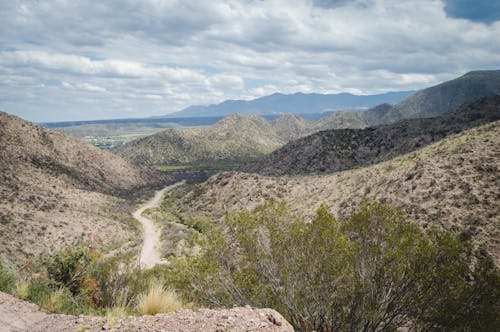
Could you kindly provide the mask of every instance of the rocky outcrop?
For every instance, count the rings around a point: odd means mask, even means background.
[[[23,331],[40,332],[108,331],[124,332],[129,331],[182,331],[186,332],[195,331],[265,331],[286,332],[293,331],[292,327],[277,311],[270,309],[259,309],[248,307],[241,307],[229,309],[218,309],[182,310],[166,314],[161,314],[153,316],[148,316],[117,318],[63,315],[55,314],[50,314],[40,311],[36,305],[20,300],[10,295],[0,292],[0,325],[3,332],[19,332]]]

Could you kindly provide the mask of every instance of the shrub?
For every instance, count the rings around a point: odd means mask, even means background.
[[[48,277],[57,283],[68,288],[73,295],[78,295],[82,291],[81,286],[85,284],[86,275],[88,267],[95,261],[96,257],[90,249],[79,246],[75,248],[69,248],[63,251],[58,252],[47,258],[44,262]]]
[[[166,289],[160,282],[156,281],[152,282],[148,290],[144,293],[140,295],[137,300],[137,308],[140,313],[146,315],[154,315],[160,313],[165,313],[177,310],[183,308],[183,304],[175,292],[171,289]]]
[[[6,267],[0,262],[0,291],[3,292],[8,293],[12,293],[14,290],[16,285],[17,279],[17,277],[13,271]]]
[[[99,306],[106,308],[118,306],[130,307],[136,296],[142,292],[147,288],[150,277],[146,272],[140,270],[137,264],[133,261],[126,258],[116,257],[98,260],[88,267],[87,272],[89,278],[95,280],[100,297]]]
[[[350,330],[369,331],[394,330],[409,323],[414,327],[426,330],[494,330],[498,325],[498,272],[488,258],[480,261],[476,270],[469,268],[471,253],[469,242],[460,241],[458,236],[435,230],[425,233],[415,225],[408,222],[402,213],[386,205],[374,202],[365,204],[360,210],[344,220],[335,219],[325,206],[321,207],[313,221],[308,223],[289,214],[284,204],[269,203],[253,212],[227,216],[223,228],[210,230],[203,244],[204,250],[199,256],[175,261],[174,266],[177,272],[171,280],[189,296],[211,306],[248,305],[273,308],[284,314],[298,331],[339,331]]]

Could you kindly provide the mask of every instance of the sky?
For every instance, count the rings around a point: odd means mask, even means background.
[[[194,105],[206,105],[230,99],[251,99],[277,92],[286,93],[300,92],[373,94],[382,92],[421,89],[459,76],[471,70],[500,69],[500,0],[259,0],[194,1],[184,0],[105,1],[43,0],[18,1],[0,0],[0,110],[37,122],[142,117],[166,114]]]

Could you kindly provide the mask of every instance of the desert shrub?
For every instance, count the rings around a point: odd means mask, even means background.
[[[0,261],[0,291],[3,292],[8,293],[12,293],[14,290],[16,285],[17,279],[16,273],[7,267]]]
[[[100,293],[100,306],[107,308],[118,306],[127,308],[131,307],[136,297],[148,287],[148,281],[152,278],[149,274],[152,272],[141,271],[136,263],[132,258],[115,257],[105,259],[101,259],[94,262],[87,270],[90,279],[95,280]]]
[[[160,313],[165,313],[173,311],[178,310],[184,307],[182,300],[177,295],[174,290],[165,287],[162,283],[157,281],[153,281],[145,293],[139,295],[137,299],[137,308],[140,313],[146,315],[154,315]]]
[[[28,260],[21,265],[19,269],[21,273],[19,281],[12,287],[17,296],[38,304],[46,310],[58,313],[71,314],[97,314],[122,315],[135,313],[135,307],[136,301],[140,294],[146,293],[152,279],[165,284],[166,268],[160,266],[149,270],[140,270],[136,260],[131,256],[124,256],[105,258],[91,248],[83,246],[76,246],[55,253],[51,255]]]
[[[200,256],[175,260],[172,282],[188,296],[210,306],[250,305],[260,307],[270,307],[279,311],[300,331],[388,331],[410,324],[414,329],[470,331],[491,330],[498,326],[498,272],[489,259],[480,260],[475,270],[470,268],[471,252],[469,243],[452,234],[435,230],[425,233],[415,225],[407,221],[405,215],[389,206],[374,202],[363,205],[358,212],[343,220],[335,219],[325,206],[321,207],[312,222],[308,223],[291,215],[284,204],[269,203],[253,212],[227,216],[223,228],[210,230],[202,244],[204,249]]]
[[[87,248],[79,246],[73,248],[68,248],[65,250],[57,252],[46,259],[43,264],[47,272],[48,278],[61,285],[69,289],[73,295],[80,294],[87,285],[87,275],[88,267],[97,259],[97,255]]]

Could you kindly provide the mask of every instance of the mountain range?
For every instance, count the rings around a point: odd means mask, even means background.
[[[169,169],[180,167],[195,168],[234,169],[240,165],[261,158],[289,142],[322,130],[337,129],[359,129],[386,123],[393,123],[403,119],[435,117],[453,111],[465,102],[471,102],[479,98],[500,94],[500,71],[477,71],[468,73],[458,78],[417,92],[395,105],[384,103],[367,110],[358,112],[338,111],[316,121],[307,121],[295,115],[284,115],[276,119],[269,121],[258,115],[231,114],[214,125],[205,127],[170,129],[126,143],[115,150],[118,154],[132,163]],[[415,121],[415,126],[424,130],[428,124],[426,121]],[[467,119],[455,119],[464,124],[462,129],[469,128],[465,125]],[[414,129],[413,138],[419,135],[419,129]],[[372,129],[358,132],[367,134]],[[282,95],[277,99],[290,97]],[[318,170],[324,168],[329,167],[319,166]],[[433,141],[426,139],[427,144]],[[273,100],[270,95],[267,100]],[[412,123],[405,125],[412,127]],[[313,138],[306,138],[304,142]],[[225,105],[232,104],[228,101]],[[372,145],[376,145],[375,140]]]
[[[273,120],[268,120],[258,115],[243,115],[236,113],[230,114],[212,126],[202,127],[168,129],[142,138],[125,143],[114,150],[118,155],[135,164],[146,166],[153,166],[162,168],[175,167],[198,168],[233,169],[249,161],[255,160],[268,154],[290,141],[327,128],[364,128],[364,123],[353,121],[351,115],[343,116],[349,112],[340,111],[315,121],[308,121],[298,116],[290,114],[283,115]]]
[[[467,129],[491,122],[500,120],[500,95],[492,97],[485,97],[473,102],[464,104],[457,110],[437,117],[405,120],[394,123],[359,129],[337,129],[321,131],[300,139],[294,140],[259,160],[246,166],[244,170],[267,175],[290,175],[314,173],[330,173],[378,163],[415,150]]]
[[[397,103],[413,93],[415,91],[403,91],[399,92],[391,92],[373,95],[356,95],[348,93],[330,94],[303,93],[287,94],[277,93],[251,100],[227,100],[221,103],[207,106],[190,106],[180,111],[164,116],[167,117],[189,117],[212,116],[224,116],[233,113],[252,115],[258,114],[262,115],[275,114],[296,114],[319,113],[329,112],[346,109],[353,110],[360,110],[369,108],[382,103]]]

